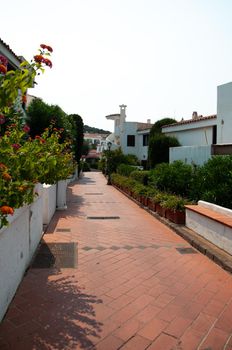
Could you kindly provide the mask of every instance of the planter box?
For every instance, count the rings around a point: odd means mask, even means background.
[[[185,211],[175,211],[170,209],[166,209],[166,214],[165,214],[167,219],[177,224],[185,224]]]
[[[153,211],[156,211],[156,205],[149,197],[148,199],[148,208]]]
[[[163,217],[165,217],[166,211],[167,210],[160,205],[161,204],[156,204],[156,210],[157,214],[158,214]]]

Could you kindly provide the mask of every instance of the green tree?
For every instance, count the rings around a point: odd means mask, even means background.
[[[175,147],[180,146],[180,144],[176,137],[170,137],[163,134],[156,134],[152,137],[150,137],[149,143],[148,156],[150,167],[152,168],[157,164],[165,162],[168,163],[169,161],[169,148],[171,147]]]
[[[164,118],[160,120],[159,120],[152,126],[149,137],[148,156],[148,161],[151,168],[152,168],[157,164],[165,162],[169,162],[169,148],[172,147],[180,146],[179,142],[178,141],[175,137],[169,137],[164,134],[162,134],[162,126],[167,125],[169,125],[178,122],[174,119],[170,118]]]
[[[73,145],[75,157],[75,158],[78,164],[79,163],[82,155],[82,151],[84,139],[84,126],[82,118],[77,114],[73,114],[69,115],[69,117],[70,121],[71,120],[74,127],[73,134],[74,138]]]
[[[32,101],[29,105],[27,111],[27,122],[30,127],[30,134],[33,138],[37,135],[41,135],[44,131],[47,127],[48,128],[51,123],[51,115],[50,106],[43,101],[43,100],[39,98],[36,98],[32,100]]]
[[[159,120],[155,123],[154,124],[151,129],[150,133],[150,137],[154,136],[155,134],[160,133],[162,132],[162,128],[164,125],[168,125],[178,122],[174,119],[170,118],[162,118],[164,119]]]

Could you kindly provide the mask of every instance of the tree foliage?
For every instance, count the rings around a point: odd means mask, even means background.
[[[162,118],[164,119],[159,120],[155,123],[154,124],[151,129],[150,133],[150,137],[154,136],[155,134],[160,133],[162,132],[162,128],[164,125],[168,125],[178,122],[174,119],[170,118]]]
[[[165,162],[168,163],[169,161],[169,148],[171,147],[175,147],[180,146],[180,144],[176,137],[170,137],[163,134],[156,134],[151,137],[150,136],[149,143],[148,156],[150,167],[152,168],[157,164]]]
[[[76,160],[79,164],[80,158],[81,160],[83,146],[84,138],[84,126],[82,118],[77,114],[72,114],[68,116],[72,122],[74,126],[73,135],[74,133],[74,138],[73,145],[75,157]]]

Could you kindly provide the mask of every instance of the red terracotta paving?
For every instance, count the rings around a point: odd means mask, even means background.
[[[29,269],[25,276],[7,313],[0,326],[0,349],[47,350],[89,349],[94,350],[143,350],[147,349],[178,350],[218,350],[232,350],[232,276],[199,252],[196,254],[182,255],[175,249],[179,247],[191,247],[188,243],[156,219],[111,186],[107,186],[102,173],[85,173],[83,178],[68,187],[68,210],[57,212],[54,216],[44,237],[45,242],[77,242],[78,263],[77,268],[59,269]],[[86,218],[92,216],[120,216],[119,220],[91,220]],[[57,229],[70,229],[70,232],[58,232]]]

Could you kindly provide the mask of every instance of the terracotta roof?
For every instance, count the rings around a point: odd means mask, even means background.
[[[22,59],[14,53],[12,49],[11,49],[9,45],[7,45],[0,37],[0,43],[7,48],[8,51],[15,56],[15,59],[16,57],[19,61],[20,63],[22,60]]]
[[[143,131],[141,130],[151,129],[153,125],[154,124],[148,123],[138,123],[138,127],[137,131]]]
[[[216,119],[217,117],[217,115],[211,115],[209,116],[204,116],[206,117],[200,116],[199,116],[196,118],[195,119],[183,120],[179,122],[168,125],[161,126],[163,127],[162,128],[178,126],[179,125],[189,124],[203,121],[212,119]]]

